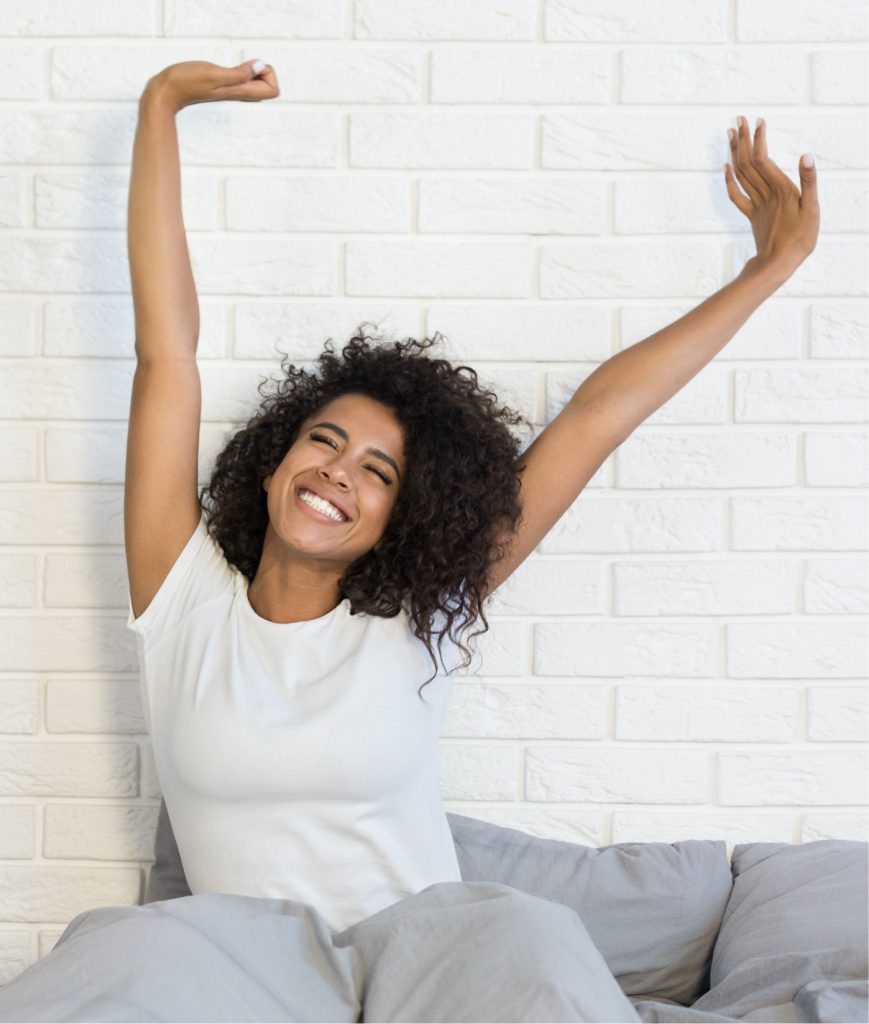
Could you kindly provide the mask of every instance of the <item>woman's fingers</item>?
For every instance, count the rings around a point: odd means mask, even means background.
[[[737,131],[731,134],[730,138],[732,162],[738,181],[752,202],[761,203],[768,193],[769,189],[766,183],[751,163],[751,143],[746,119],[741,116],[738,120],[739,126]]]
[[[803,154],[799,166],[799,173],[801,184],[801,191],[800,206],[802,210],[806,211],[819,220],[819,208],[816,170],[813,157],[809,154]],[[812,162],[806,163],[807,158]]]
[[[258,59],[251,59],[235,67],[224,69],[226,73],[219,90],[222,94],[219,98],[234,99],[246,101],[257,101],[276,97],[279,93],[276,76],[273,68],[266,64],[259,73],[255,69]]]
[[[255,88],[257,83],[263,83],[268,86],[268,92],[263,94],[261,90],[255,94],[257,98],[272,98],[279,95],[279,89],[275,72],[273,66],[266,64],[258,73],[255,69],[257,62],[249,62],[251,67],[251,71],[254,76],[251,83]]]
[[[753,204],[740,190],[737,185],[734,177],[732,164],[725,164],[725,179],[728,194],[730,198],[741,212],[750,219],[753,208]]]
[[[753,155],[754,163],[769,185],[771,190],[778,189],[792,190],[795,186],[786,173],[773,161],[768,156],[766,137],[766,126],[765,121],[759,119],[756,131]]]

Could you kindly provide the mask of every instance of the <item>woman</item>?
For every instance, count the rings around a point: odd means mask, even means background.
[[[195,357],[200,320],[181,216],[175,115],[188,104],[220,100],[261,101],[279,95],[274,69],[248,60],[234,69],[195,60],[171,66],[150,79],[140,102],[129,202],[129,250],[136,317],[136,354],[125,487],[125,536],[130,584],[129,626],[137,635],[145,712],[161,784],[192,896],[144,907],[98,908],[73,920],[51,953],[0,992],[0,1020],[36,1010],[67,1021],[93,1002],[110,986],[136,991],[142,1019],[192,1012],[211,1019],[258,1019],[250,1005],[216,1007],[208,951],[191,929],[165,931],[150,947],[153,975],[137,959],[123,980],[94,974],[86,984],[71,951],[77,938],[116,944],[119,928],[149,936],[156,907],[163,927],[204,911],[226,914],[223,936],[237,965],[255,939],[240,926],[239,908],[278,907],[285,930],[278,943],[287,962],[304,966],[305,928],[315,933],[323,959],[317,988],[313,968],[282,995],[283,1019],[639,1020],[573,910],[499,885],[463,882],[438,790],[437,745],[452,669],[469,653],[453,633],[483,618],[483,601],[536,547],[607,457],[642,421],[697,373],[814,248],[819,222],[813,169],[801,166],[803,195],[767,156],[762,127],[751,144],[744,124],[731,146],[744,197],[726,164],[727,193],[751,221],[759,251],[740,276],[678,322],[602,364],[523,455],[508,427],[523,420],[478,386],[475,371],[425,356],[430,339],[373,347],[359,334],[336,357],[327,346],[315,375],[289,367],[285,381],[219,455],[208,489],[196,495],[200,393]],[[78,1004],[66,988],[49,1007],[42,985],[62,975],[62,965],[77,966]],[[141,983],[184,962],[187,975],[161,995]],[[472,960],[452,953],[467,929],[474,929],[482,952]],[[324,1007],[325,978],[342,977],[342,1008]],[[384,978],[409,978],[400,998]],[[438,922],[425,938],[413,926],[421,919]],[[415,700],[429,684],[433,703]]]

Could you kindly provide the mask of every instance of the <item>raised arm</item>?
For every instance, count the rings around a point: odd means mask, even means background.
[[[148,82],[139,100],[138,121],[134,143],[128,202],[127,242],[135,316],[135,352],[140,362],[161,358],[194,358],[199,330],[199,310],[182,217],[180,167],[174,103],[165,80],[158,74]]]
[[[182,107],[207,100],[272,98],[278,91],[271,68],[258,79],[250,61],[231,69],[200,60],[173,65],[149,79],[139,103],[139,119],[134,142],[128,208],[128,247],[135,314],[137,367],[134,375],[128,428],[124,496],[124,529],[131,607],[136,620],[142,617],[202,518],[198,494],[198,451],[202,392],[195,358],[199,329],[199,311],[182,218],[179,156],[175,117]]]

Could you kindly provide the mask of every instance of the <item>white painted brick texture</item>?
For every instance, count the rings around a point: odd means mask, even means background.
[[[749,223],[728,199],[722,169],[736,115],[767,118],[770,155],[796,183],[800,153],[815,153],[823,224],[816,251],[704,368],[613,452],[538,548],[493,595],[471,668],[456,679],[441,734],[441,785],[447,809],[547,836],[593,845],[697,838],[795,843],[867,836],[867,278],[866,4],[804,0],[484,0],[307,0],[244,5],[193,0],[5,0],[0,27],[0,824],[0,985],[48,952],[73,916],[95,906],[140,903],[152,854],[161,789],[141,708],[134,636],[125,629],[127,582],[123,544],[123,487],[135,333],[126,246],[126,208],[137,99],[148,77],[172,62],[200,58],[230,65],[258,55],[276,67],[282,95],[270,103],[201,103],[178,115],[184,219],[202,316],[198,355],[203,384],[200,484],[229,435],[251,415],[259,379],[278,370],[279,352],[310,369],[326,338],[343,339],[364,319],[397,336],[443,334],[445,358],[473,365],[483,382],[543,430],[600,363],[684,315],[732,279],[755,250]]]

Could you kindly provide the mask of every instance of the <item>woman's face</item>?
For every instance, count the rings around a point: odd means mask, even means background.
[[[282,542],[309,555],[350,564],[375,546],[385,532],[406,472],[403,429],[391,409],[363,394],[345,394],[333,400],[303,422],[295,441],[275,471],[264,480],[271,528]],[[325,518],[298,498],[301,487],[311,489],[346,512],[349,520],[340,522]]]

